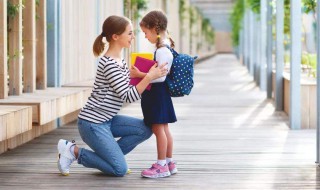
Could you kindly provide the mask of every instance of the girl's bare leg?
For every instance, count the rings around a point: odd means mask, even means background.
[[[157,145],[158,160],[164,160],[166,159],[167,147],[167,139],[165,131],[165,125],[163,124],[153,124],[152,126],[152,130],[156,137]]]
[[[171,133],[169,129],[168,124],[166,124],[164,125],[164,129],[167,139],[167,146],[166,157],[171,158],[172,158],[173,146],[173,139]]]

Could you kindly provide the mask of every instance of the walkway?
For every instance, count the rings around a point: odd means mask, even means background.
[[[72,167],[70,176],[66,177],[59,176],[56,164],[56,144],[59,138],[75,139],[80,146],[84,146],[78,134],[75,123],[60,128],[48,134],[42,136],[16,149],[0,155],[0,189],[140,189],[250,189],[254,190],[267,189],[313,189],[320,188],[318,170],[315,164],[316,138],[315,130],[308,130],[296,131],[288,129],[288,117],[282,112],[275,112],[271,101],[266,99],[265,93],[258,89],[244,67],[240,65],[232,55],[218,55],[197,65],[195,73],[195,86],[191,95],[184,98],[175,98],[174,101],[179,122],[170,126],[174,135],[175,148],[174,152],[179,168],[178,174],[168,178],[155,180],[140,178],[140,171],[149,166],[156,158],[155,138],[153,137],[144,143],[127,156],[128,163],[133,172],[123,178],[108,177],[93,169],[88,169],[76,164]],[[136,103],[125,108],[122,113],[141,117],[140,104]]]

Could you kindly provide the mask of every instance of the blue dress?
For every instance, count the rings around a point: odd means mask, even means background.
[[[166,82],[162,82],[158,83],[152,83],[152,85],[150,91],[146,90],[142,93],[141,105],[143,114],[144,116],[144,121],[146,125],[151,127],[152,124],[161,124],[172,123],[177,121],[173,105],[172,100],[170,96]]]

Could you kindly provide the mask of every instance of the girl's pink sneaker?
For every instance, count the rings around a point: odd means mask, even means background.
[[[156,163],[154,164],[153,164],[151,168],[147,169],[142,171],[141,175],[144,177],[151,178],[158,178],[167,177],[171,175],[169,170],[168,165],[162,166]]]
[[[169,162],[168,165],[169,170],[171,174],[172,175],[177,173],[178,171],[175,163],[173,162]]]

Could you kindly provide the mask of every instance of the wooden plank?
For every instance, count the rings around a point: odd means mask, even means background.
[[[27,0],[26,2],[25,0],[25,6],[23,12],[23,25],[24,29],[23,34],[24,47],[23,52],[24,52],[23,69],[23,87],[24,85],[23,91],[26,92],[31,93],[35,91],[36,87],[36,32],[36,16],[35,11],[36,1],[31,0]]]
[[[8,150],[11,150],[37,137],[53,130],[57,128],[57,122],[53,121],[43,125],[32,125],[32,108],[23,106],[0,106],[0,154]],[[76,120],[76,117],[72,117],[68,113],[68,115],[61,118],[65,121],[68,121],[68,119]],[[75,114],[72,112],[72,116]]]
[[[25,132],[24,132],[15,136],[11,138],[7,139],[7,149],[10,150],[11,150],[27,142],[28,142],[33,139],[32,132],[32,130],[30,130]]]
[[[309,86],[305,85],[301,85],[301,93],[300,97],[301,105],[301,128],[304,129],[309,129],[310,127],[310,94],[310,90]]]
[[[49,132],[55,129],[57,129],[58,126],[57,121],[52,121],[43,125],[40,125],[34,124],[32,128],[32,134],[33,138],[40,137],[40,136]]]
[[[40,0],[36,10],[37,14],[39,17],[36,22],[36,36],[37,40],[36,51],[36,60],[37,64],[36,69],[36,89],[46,89],[47,85],[47,58],[46,60],[47,54],[47,45],[46,47],[47,39],[46,32],[47,28],[46,17],[46,0]]]
[[[80,82],[82,81],[91,79],[95,77],[95,67],[92,67],[92,64],[96,64],[96,60],[92,53],[92,44],[97,35],[101,33],[101,26],[104,20],[114,12],[119,12],[118,14],[122,14],[118,10],[122,10],[118,5],[124,2],[112,2],[112,9],[109,5],[112,1],[84,1],[81,3],[75,4],[71,1],[61,1],[61,8],[59,12],[61,16],[61,21],[60,28],[62,35],[56,40],[61,42],[56,47],[61,53],[59,59],[61,60],[56,60],[59,65],[57,72],[60,72],[60,79],[59,81],[61,85]],[[88,23],[91,23],[92,27],[87,27]],[[98,15],[101,20],[98,23]],[[88,11],[83,12],[84,8]],[[80,31],[76,33],[72,31]]]
[[[32,111],[32,108],[27,106],[2,106],[4,105],[0,106],[0,116],[3,120],[2,121],[3,126],[6,126],[6,134],[5,139],[6,139],[11,138],[17,135],[32,129],[32,119],[31,115]],[[0,141],[4,139],[3,137]]]
[[[88,87],[92,88],[94,84],[94,79],[92,79],[90,80],[80,81],[75,83],[71,83],[63,85],[61,86],[64,87]]]
[[[289,116],[290,112],[289,109],[290,111],[290,81],[288,79],[284,78],[284,91],[283,89],[284,93],[283,91],[284,95],[284,110]]]
[[[22,93],[22,0],[9,0],[8,2],[12,3],[14,6],[18,6],[18,10],[16,14],[13,18],[9,17],[8,29],[9,43],[9,95],[21,95]]]
[[[311,79],[306,77],[302,77],[300,81],[301,95],[300,93],[301,101],[301,128],[306,129],[315,129],[316,127],[316,107],[311,105],[315,105],[316,99],[316,90],[315,79]],[[291,78],[288,73],[284,73],[284,104],[284,110],[289,116],[290,114],[290,86]]]
[[[7,123],[7,117],[2,117],[4,116],[0,115],[0,142],[6,140],[7,138],[7,125],[6,127]]]
[[[7,151],[8,149],[12,149],[24,143],[33,139],[31,134],[30,133],[32,129],[32,109],[31,107],[21,106],[0,106],[0,153]]]
[[[318,128],[317,127],[317,106],[314,105],[317,105],[317,87],[315,84],[314,86],[310,86],[309,92],[310,90],[309,103],[310,106],[309,107],[310,119],[309,128],[314,129]]]
[[[7,141],[6,140],[4,141],[0,141],[0,154],[1,154],[6,151],[7,151]]]
[[[7,83],[8,85],[7,77],[8,73],[7,72],[7,27],[7,1],[5,0],[0,0],[0,99],[3,99],[7,97],[8,95],[8,88]]]

